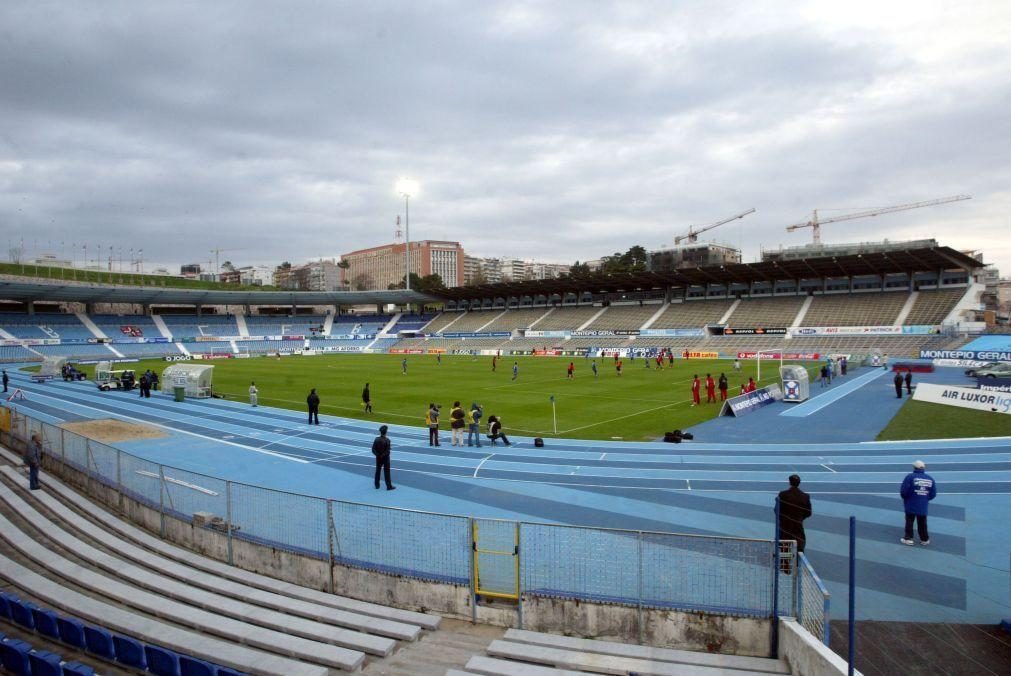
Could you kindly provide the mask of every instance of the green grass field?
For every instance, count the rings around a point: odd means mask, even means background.
[[[1011,416],[1004,414],[973,410],[940,404],[908,400],[888,425],[878,436],[878,440],[941,439],[949,438],[1011,436]]]
[[[250,381],[257,382],[260,404],[304,411],[309,388],[316,387],[321,399],[321,413],[340,416],[422,426],[429,401],[442,404],[444,417],[457,399],[467,408],[472,401],[483,405],[485,416],[500,415],[506,433],[533,436],[599,439],[652,440],[675,428],[685,428],[718,415],[720,404],[706,404],[703,383],[701,407],[691,407],[690,383],[695,372],[704,380],[708,371],[717,379],[721,371],[728,375],[731,396],[739,393],[740,384],[756,374],[755,362],[743,361],[741,373],[734,373],[731,360],[676,360],[673,368],[646,370],[643,359],[624,360],[623,376],[617,377],[611,359],[596,359],[600,376],[593,378],[590,360],[575,358],[575,379],[566,380],[567,358],[518,357],[519,379],[512,381],[512,359],[500,358],[496,373],[491,372],[491,357],[443,356],[441,366],[434,355],[407,355],[409,373],[401,375],[401,355],[380,354],[214,360],[214,392],[239,401],[247,401]],[[142,371],[148,367],[160,374],[169,364],[160,360],[119,366]],[[364,414],[360,398],[364,383],[370,382],[374,414]],[[778,363],[762,363],[763,385],[778,381]],[[551,394],[555,396],[557,429],[552,418]]]

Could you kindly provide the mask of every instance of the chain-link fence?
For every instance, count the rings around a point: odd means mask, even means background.
[[[538,596],[610,603],[640,608],[670,609],[759,618],[772,616],[775,558],[772,540],[663,533],[472,518],[331,500],[249,485],[155,463],[12,410],[10,435],[23,443],[34,431],[42,434],[45,455],[83,473],[83,482],[104,485],[161,513],[163,534],[167,516],[221,531],[228,539],[230,556],[233,539],[249,541],[342,565],[434,582],[471,586],[476,593],[517,599]],[[820,638],[827,636],[828,594],[805,557],[796,555],[793,541],[782,541],[778,605],[783,616],[794,610],[805,627]]]
[[[803,553],[799,553],[799,560],[796,599],[796,614],[798,622],[826,645],[829,645],[830,635],[829,616],[830,594]]]

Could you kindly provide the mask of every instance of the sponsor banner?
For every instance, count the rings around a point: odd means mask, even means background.
[[[540,349],[536,349],[532,351],[533,356],[560,356],[563,352],[560,350],[552,350]]]
[[[532,350],[511,350],[507,353],[510,355],[517,356],[527,356],[532,354]]]
[[[724,335],[784,335],[788,332],[785,327],[768,328],[760,327],[739,328],[735,327],[726,327],[722,330]]]
[[[916,400],[984,411],[1011,414],[1011,395],[1003,392],[982,390],[978,389],[940,385],[929,383],[920,383],[915,388],[913,399]]]
[[[762,351],[761,354],[763,358],[768,359],[801,360],[817,360],[821,358],[820,353],[805,352],[777,353]],[[757,357],[758,352],[752,351],[747,352],[737,352],[737,359],[753,359]]]
[[[227,342],[226,338],[215,336],[208,336],[198,336],[191,338],[195,342]]]
[[[399,354],[424,354],[424,349],[418,348],[391,348],[387,351],[390,353]]]
[[[981,361],[988,362],[992,361],[1011,362],[1011,351],[977,351],[955,350],[921,350],[919,357],[925,359],[948,359]]]
[[[692,359],[715,359],[719,358],[720,354],[714,351],[691,351],[685,350],[680,353],[681,358]]]
[[[790,328],[789,333],[793,336],[841,336],[864,335],[901,335],[903,332],[903,327],[899,326],[829,326],[827,327],[800,327]]]
[[[705,337],[705,330],[701,328],[678,328],[676,329],[645,329],[640,331],[640,336],[683,337]]]
[[[88,339],[77,338],[73,339],[63,339],[59,342],[64,345],[73,345],[93,343],[97,343],[99,341],[96,339]],[[115,342],[122,342],[127,343],[138,342],[140,341],[128,340],[124,340],[120,341],[112,341]]]
[[[640,335],[640,331],[637,329],[632,330],[597,330],[575,331],[571,331],[570,334],[573,337],[587,337],[610,336],[636,336]]]
[[[443,348],[428,348],[427,351],[428,354],[446,354],[447,350]]]
[[[968,368],[978,368],[983,366],[989,362],[964,359],[934,359],[933,362],[935,366]]]
[[[161,337],[156,338],[146,338],[141,342],[148,343],[166,343],[170,342],[170,338]]]
[[[188,361],[192,358],[190,356],[179,354],[181,355],[170,355],[163,357],[164,361],[169,362],[173,362]]]
[[[731,416],[738,417],[772,404],[783,398],[782,391],[777,383],[766,387],[760,388],[752,392],[736,396],[725,401],[720,412],[720,416]]]
[[[227,353],[193,353],[193,359],[202,360],[226,359],[230,359],[234,357],[234,355]]]
[[[281,337],[281,340],[304,340],[306,336],[302,335],[285,335]]]
[[[244,353],[238,353],[233,355],[234,358],[240,359],[249,358],[253,355],[247,352]]]
[[[499,352],[498,350],[485,349],[477,351],[477,354],[484,356],[498,356]]]
[[[74,360],[74,363],[84,365],[99,364],[103,362],[118,363],[135,363],[141,360],[137,358],[125,358],[119,359],[116,358],[112,359]]]
[[[902,334],[923,335],[937,334],[940,333],[940,327],[935,325],[913,325],[909,326],[902,326]]]
[[[1008,393],[1011,392],[1011,378],[999,378],[977,377],[977,383],[980,390],[1002,392]]]
[[[550,330],[546,331],[534,330],[527,330],[523,332],[524,337],[543,338],[564,338],[570,336],[570,331],[566,330]]]

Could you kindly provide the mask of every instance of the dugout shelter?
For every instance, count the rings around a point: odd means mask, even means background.
[[[189,363],[176,363],[164,369],[161,380],[163,390],[168,393],[178,386],[183,386],[185,390],[185,396],[192,398],[210,398],[213,394],[213,370],[215,366]]]

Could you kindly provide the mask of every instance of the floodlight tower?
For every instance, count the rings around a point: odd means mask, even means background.
[[[411,196],[417,195],[419,186],[416,180],[406,177],[402,177],[396,181],[396,191],[405,198],[405,289],[410,291],[410,247],[409,224],[409,200]]]

